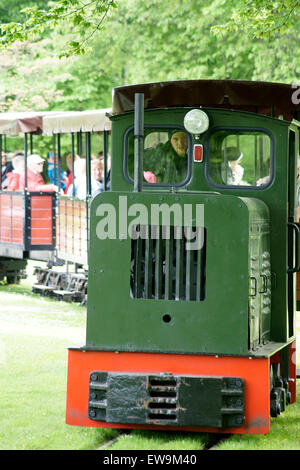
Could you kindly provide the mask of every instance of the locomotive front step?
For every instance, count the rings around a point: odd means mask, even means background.
[[[173,426],[207,426],[219,428],[241,426],[244,422],[244,379],[237,377],[186,376],[169,374],[162,374],[158,375],[93,371],[90,375],[89,392],[89,419],[114,423],[145,424],[151,424]]]

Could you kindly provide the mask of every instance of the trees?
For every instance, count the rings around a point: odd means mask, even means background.
[[[118,0],[118,9],[107,0],[102,5],[110,6],[99,30],[95,28],[105,12],[96,12],[92,20],[90,8],[96,3],[87,0],[63,1],[59,0],[51,4],[57,7],[63,2],[66,7],[79,8],[77,15],[81,14],[76,28],[68,21],[67,10],[63,10],[47,30],[45,23],[34,39],[27,38],[23,44],[13,40],[13,32],[9,42],[7,34],[2,35],[2,43],[7,45],[0,59],[1,74],[0,79],[0,108],[5,109],[51,109],[78,110],[109,106],[111,102],[111,91],[113,87],[129,83],[184,79],[215,78],[246,79],[287,82],[295,82],[299,76],[300,52],[298,46],[299,15],[296,6],[288,17],[282,9],[272,10],[274,19],[286,18],[285,29],[281,34],[276,30],[264,38],[239,26],[219,27],[230,23],[239,10],[263,3],[258,0],[200,0],[151,0]],[[85,34],[81,37],[80,32],[86,20],[85,15],[90,19],[90,28],[84,29]],[[46,7],[46,1],[40,0],[36,4],[41,10]],[[30,5],[33,0],[21,0],[21,7]],[[278,2],[262,0],[267,6]],[[73,49],[65,46],[74,40]],[[292,0],[279,3],[286,7]],[[32,25],[41,18],[39,13]],[[17,0],[2,0],[7,3]],[[11,26],[7,26],[7,31],[12,31]],[[10,15],[9,22],[15,18]]]
[[[116,4],[114,0],[59,0],[50,2],[47,9],[40,9],[38,3],[32,6],[28,6],[21,11],[26,16],[26,20],[22,23],[12,22],[1,24],[1,30],[2,34],[1,39],[3,45],[9,45],[19,41],[23,42],[42,35],[45,30],[59,28],[61,24],[72,28],[73,38],[66,41],[66,48],[59,53],[61,57],[67,57],[76,54],[81,54],[85,52],[88,44],[94,34],[101,29],[103,22],[111,8],[116,8]]]
[[[215,32],[219,33],[223,30],[239,31],[243,30],[258,38],[268,38],[273,37],[279,34],[281,35],[288,34],[299,22],[300,0],[245,0],[239,4],[232,12],[230,19],[222,25],[217,25],[214,29]]]
[[[48,3],[44,0],[38,0],[32,7],[29,0],[21,0],[20,4],[13,0],[3,0],[3,4],[0,8],[0,15],[2,19],[1,30],[2,34],[1,38],[2,44],[9,45],[17,41],[24,41],[40,35],[48,28],[59,28],[61,24],[71,26],[74,37],[66,42],[66,49],[60,51],[60,56],[67,56],[85,53],[93,36],[101,30],[110,10],[117,8],[116,0],[56,0]],[[226,32],[238,32],[245,31],[258,38],[265,38],[278,34],[287,34],[299,21],[300,0],[228,0],[212,0],[210,11],[217,10],[224,13],[221,18],[226,20],[221,24],[211,25],[213,31],[218,34]],[[167,9],[170,17],[176,9],[176,3],[180,10],[188,8],[193,17],[197,11],[202,10],[202,4],[207,2],[196,2],[192,0],[183,0],[176,2],[169,8],[168,2],[160,3],[142,0],[135,5],[136,10],[145,12],[151,8],[151,3],[156,3],[156,13]],[[27,18],[22,22],[10,21],[11,18],[19,18],[22,12]],[[153,22],[153,18],[146,18],[146,22]],[[177,22],[177,27],[182,22]],[[142,14],[144,20],[146,15]],[[117,3],[122,4],[122,0]],[[230,11],[228,16],[228,7]]]

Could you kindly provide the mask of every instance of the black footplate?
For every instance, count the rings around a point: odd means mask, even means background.
[[[166,374],[152,375],[146,374],[107,372],[95,371],[90,374],[89,393],[89,418],[93,420],[127,424],[149,424],[177,426],[201,426],[222,428],[241,426],[244,422],[244,380],[236,377],[208,376],[189,376]]]

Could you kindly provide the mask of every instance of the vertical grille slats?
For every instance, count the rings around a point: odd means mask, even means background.
[[[135,241],[135,248],[134,252],[135,257],[134,268],[135,283],[134,285],[135,289],[134,290],[134,297],[139,298],[140,298],[142,293],[141,289],[142,287],[141,276],[141,272],[142,266],[141,268],[142,260],[142,248],[143,240],[139,238]]]
[[[206,243],[206,237],[205,228],[203,236],[204,238],[202,245],[194,249],[188,249],[188,243],[190,240],[190,233],[186,234],[183,227],[145,226],[141,227],[137,226],[133,228],[136,233],[147,234],[149,238],[144,239],[142,238],[133,237],[131,243],[131,294],[133,298],[138,298],[164,300],[204,301],[205,297]],[[192,227],[193,234],[196,230]]]
[[[152,291],[153,269],[153,240],[151,239],[146,239],[145,242],[145,292],[146,298],[151,298],[152,296]]]
[[[172,293],[173,271],[173,240],[171,237],[172,233],[170,233],[170,235],[169,239],[166,239],[165,246],[165,300],[171,300],[172,298]]]
[[[194,266],[193,253],[191,250],[187,250],[189,251],[186,251],[186,284],[185,282],[186,287],[186,291],[185,296],[186,294],[186,300],[192,300],[193,298],[193,278]]]
[[[155,288],[155,299],[159,299],[162,298],[162,289],[163,269],[162,258],[163,246],[161,236],[161,230],[160,226],[158,227],[157,228],[157,238],[155,241],[155,276],[154,280]]]
[[[206,255],[206,251],[202,249],[203,250],[198,250],[196,254],[196,300],[199,301],[203,300],[205,295],[205,286],[206,276],[205,271]],[[203,247],[206,247],[206,232],[204,229],[200,229],[202,230],[203,243]]]
[[[179,300],[183,298],[184,298],[184,248],[183,243],[184,245],[184,241],[182,238],[178,238],[177,240],[176,238],[176,268],[175,289],[175,300]]]

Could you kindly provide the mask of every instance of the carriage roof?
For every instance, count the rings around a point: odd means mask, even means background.
[[[111,112],[111,108],[107,108],[103,109],[94,110],[79,112],[66,112],[62,114],[44,116],[43,121],[43,135],[50,135],[64,133],[70,133],[82,131],[83,132],[102,132],[105,130],[110,130],[111,124],[107,115]]]
[[[49,116],[56,115],[60,112],[54,111],[42,111],[40,112],[26,112],[4,113],[0,113],[0,134],[13,135],[21,133],[38,133],[42,130],[43,124],[43,116]]]
[[[293,97],[296,86],[287,84],[255,81],[231,80],[186,80],[180,81],[158,82],[125,86],[114,88],[112,112],[115,115],[134,110],[134,93],[143,93],[145,98],[145,109],[177,107],[208,107],[234,109],[258,113],[276,117],[282,116],[286,120],[290,121],[294,118],[300,118],[300,104]]]

